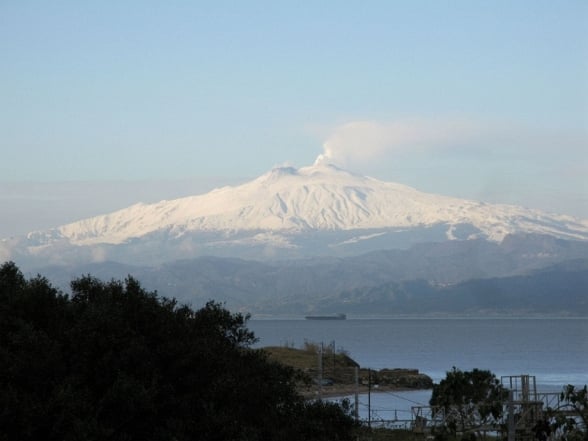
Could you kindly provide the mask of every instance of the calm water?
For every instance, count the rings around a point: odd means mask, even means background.
[[[488,369],[498,376],[527,374],[536,376],[538,391],[560,391],[564,384],[588,385],[588,319],[517,318],[499,319],[429,319],[395,318],[391,319],[350,319],[342,321],[272,320],[252,320],[247,324],[260,340],[257,346],[284,345],[300,347],[307,341],[330,343],[334,341],[337,348],[346,350],[362,367],[381,368],[417,368],[438,383],[453,366],[463,370],[470,370],[474,368]],[[392,412],[406,412],[413,403],[427,404],[430,394],[427,390],[395,394],[382,393],[372,396],[372,404],[390,417]],[[365,403],[365,396],[360,399]]]

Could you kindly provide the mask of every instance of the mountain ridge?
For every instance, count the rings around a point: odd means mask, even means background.
[[[208,254],[263,259],[306,257],[314,255],[350,255],[377,249],[406,248],[418,243],[426,242],[482,239],[499,243],[510,235],[525,234],[547,235],[568,240],[588,241],[588,221],[505,204],[492,204],[421,192],[408,186],[358,175],[329,164],[317,163],[304,168],[277,167],[253,180],[237,186],[225,186],[203,194],[149,204],[139,203],[111,213],[82,220],[44,231],[31,232],[25,237],[5,239],[0,242],[0,258],[14,258],[69,263],[82,259],[87,261],[114,260],[125,262],[155,263]]]
[[[535,233],[559,235],[571,239],[588,239],[588,223],[565,215],[552,215],[536,210],[501,204],[492,204],[425,193],[404,185],[356,175],[332,165],[314,165],[297,169],[290,167],[278,167],[247,183],[234,187],[223,187],[204,194],[151,204],[137,204],[110,214],[72,223],[59,228],[60,234],[78,244],[103,243],[118,243],[159,230],[169,228],[171,234],[180,235],[186,231],[252,231],[257,230],[293,232],[304,230],[362,230],[378,228],[410,228],[416,226],[430,226],[444,222],[451,226],[446,233],[451,240],[454,227],[466,223],[473,224],[488,240],[500,241],[508,234],[531,231]]]
[[[465,242],[457,242],[449,250],[442,244],[431,245],[430,257],[423,257],[419,250],[377,252],[348,258],[320,258],[291,261],[261,262],[234,258],[202,257],[152,266],[135,266],[111,262],[38,268],[30,274],[41,273],[66,293],[71,279],[88,274],[101,279],[123,279],[129,275],[135,277],[148,289],[189,304],[203,304],[212,299],[226,304],[229,308],[259,315],[297,315],[301,317],[310,313],[344,312],[348,314],[397,315],[472,315],[481,314],[514,315],[588,316],[588,303],[585,297],[585,288],[588,282],[588,244],[578,243],[574,253],[561,254],[549,260],[539,257],[532,263],[525,255],[513,253],[507,246],[490,244],[495,256],[483,257],[489,253],[477,253],[478,262],[474,262]],[[568,244],[564,241],[555,241],[551,247],[564,251]],[[466,265],[480,265],[483,271],[471,272]],[[450,268],[460,269],[455,274]]]

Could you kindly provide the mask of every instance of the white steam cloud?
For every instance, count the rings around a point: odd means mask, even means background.
[[[372,162],[379,157],[412,150],[442,149],[463,146],[480,136],[484,130],[479,124],[464,120],[401,120],[390,122],[364,121],[353,121],[336,127],[323,144],[323,153],[317,158],[316,163],[332,163],[342,166]]]

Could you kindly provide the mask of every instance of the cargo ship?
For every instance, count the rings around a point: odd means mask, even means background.
[[[339,314],[331,315],[310,315],[305,317],[306,320],[345,320],[346,318],[346,314],[340,313]]]

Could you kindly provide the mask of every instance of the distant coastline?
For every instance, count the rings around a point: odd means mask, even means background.
[[[480,320],[490,320],[501,319],[510,320],[514,319],[529,320],[549,319],[576,320],[588,320],[588,315],[583,315],[535,313],[529,314],[488,314],[484,315],[478,314],[458,314],[431,313],[427,314],[353,314],[350,316],[346,316],[346,320],[379,320],[402,319],[429,320],[442,320],[446,319],[451,320],[458,320],[462,319],[467,320],[473,319]],[[256,313],[251,315],[250,320],[306,320],[308,316],[302,317],[296,314],[258,314]]]

